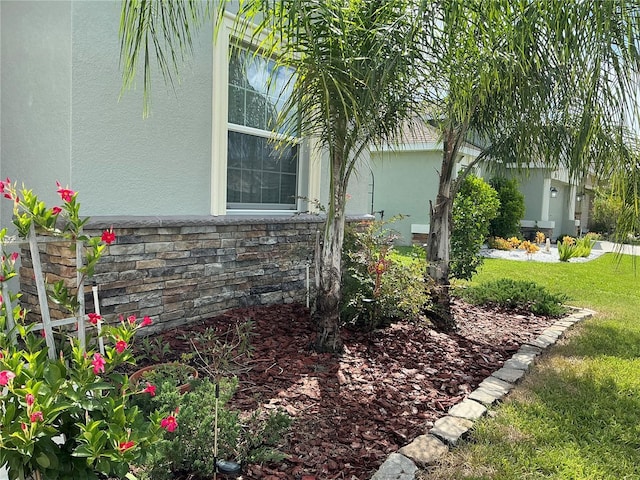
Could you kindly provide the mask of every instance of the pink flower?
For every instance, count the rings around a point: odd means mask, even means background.
[[[4,302],[4,300],[2,295],[0,293],[0,307]]]
[[[53,206],[51,210],[51,214],[55,216],[55,215],[59,215],[62,211],[62,208],[58,206]]]
[[[95,353],[93,357],[92,363],[93,369],[94,374],[104,373],[105,369],[105,361],[103,357],[102,357],[100,353]]]
[[[141,323],[141,327],[145,327],[150,325],[154,322],[152,320],[149,316],[145,316],[142,321]]]
[[[28,407],[32,406],[35,402],[35,397],[30,393],[29,393],[25,396],[25,400]]]
[[[59,182],[55,182],[58,187],[57,193],[60,195],[62,200],[67,203],[71,201],[73,196],[76,193],[72,190],[67,188],[62,188],[61,184]]]
[[[133,441],[127,441],[125,442],[120,442],[119,445],[119,451],[122,452],[123,452],[135,446],[135,442]]]
[[[15,262],[16,261],[17,261],[19,257],[19,253],[17,252],[13,252],[10,256],[11,261]]]
[[[16,377],[16,374],[11,371],[5,370],[1,371],[0,372],[0,385],[2,386],[6,386],[12,379]]]
[[[128,345],[127,342],[126,342],[122,340],[118,340],[115,345],[115,347],[116,351],[120,354],[124,352]]]
[[[149,383],[147,383],[147,387],[143,390],[143,393],[149,393],[152,397],[156,395],[156,386]]]
[[[36,411],[30,415],[30,420],[33,424],[34,423],[38,421],[42,421],[44,420],[42,411]]]
[[[137,319],[138,318],[134,315],[132,315],[127,317],[127,321],[131,324],[135,324]]]
[[[176,419],[173,415],[169,415],[161,420],[160,426],[169,432],[173,432],[178,426]]]
[[[108,245],[109,245],[115,241],[116,237],[115,233],[113,232],[113,228],[111,227],[110,229],[103,231],[101,238],[102,241]]]
[[[102,319],[102,318],[99,314],[95,313],[89,313],[88,316],[90,324],[97,325],[98,321]]]
[[[22,431],[26,433],[28,429],[28,427],[26,423],[25,422],[21,422],[20,426],[21,426]]]

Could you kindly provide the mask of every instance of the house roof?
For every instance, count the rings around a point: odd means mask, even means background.
[[[403,126],[401,136],[398,142],[380,147],[372,147],[371,152],[391,151],[442,151],[443,147],[442,136],[438,129],[426,122],[415,121],[417,122],[407,123]],[[470,143],[466,142],[461,146],[460,153],[474,157],[478,157],[483,150]]]

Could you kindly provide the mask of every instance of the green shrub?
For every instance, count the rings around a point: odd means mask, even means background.
[[[554,316],[562,316],[567,312],[567,308],[562,304],[569,298],[563,294],[554,294],[547,292],[545,288],[533,282],[507,279],[501,279],[494,281],[480,284],[459,291],[460,296],[470,303],[478,305],[492,305],[517,310],[529,311],[537,315]]]
[[[490,221],[489,230],[491,236],[498,237],[507,238],[520,235],[520,221],[524,218],[525,210],[525,205],[524,196],[519,190],[518,180],[514,179],[508,179],[501,177],[497,177],[490,180],[489,183],[497,192],[500,205],[497,216]]]
[[[380,327],[402,318],[415,318],[429,302],[428,286],[424,274],[425,262],[423,249],[416,247],[408,254],[399,254],[393,247],[393,240],[398,236],[386,226],[395,219],[386,222],[380,221],[371,222],[358,228],[348,227],[345,232],[345,239],[343,253],[343,263],[344,267],[342,293],[341,316],[343,322],[354,327],[370,330]]]
[[[608,236],[614,235],[616,230],[617,223],[623,211],[623,203],[620,199],[615,197],[604,191],[598,191],[593,200],[591,213],[588,226],[589,230]]]
[[[468,175],[463,181],[454,200],[452,216],[451,250],[450,274],[453,278],[470,279],[484,260],[479,252],[487,237],[489,221],[497,215],[500,204],[497,192],[483,180],[473,175]]]
[[[215,392],[215,384],[208,379],[193,381],[191,390],[182,395],[167,383],[158,388],[156,395],[146,407],[156,409],[162,412],[177,412],[176,417],[179,426],[174,432],[165,436],[166,440],[159,447],[154,455],[147,459],[138,478],[152,480],[168,480],[185,473],[194,474],[198,478],[212,478],[216,470],[214,454]],[[283,459],[282,454],[275,448],[290,424],[289,417],[279,412],[255,412],[248,421],[243,421],[239,412],[231,410],[225,405],[233,395],[237,387],[237,379],[221,379],[218,409],[218,459],[228,459],[241,462]]]

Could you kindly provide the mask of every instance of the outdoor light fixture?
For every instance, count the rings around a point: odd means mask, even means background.
[[[556,198],[558,193],[558,191],[556,187],[551,187],[550,190],[551,194],[551,198]]]

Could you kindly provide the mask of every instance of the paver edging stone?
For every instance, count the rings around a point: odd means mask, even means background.
[[[416,464],[423,466],[433,464],[448,452],[447,443],[454,447],[459,439],[473,427],[474,421],[486,413],[486,407],[495,403],[505,396],[515,385],[493,375],[499,371],[507,369],[521,372],[519,379],[524,375],[540,353],[558,341],[570,326],[593,316],[595,312],[591,310],[572,307],[575,311],[557,322],[534,340],[525,344],[506,362],[502,368],[481,382],[477,389],[470,393],[468,397],[450,409],[448,415],[437,420],[429,432],[416,438],[409,444],[390,454],[371,480],[414,480],[418,468]],[[485,409],[476,419],[460,415],[465,409],[462,405],[466,402],[472,402]],[[474,405],[467,405],[473,416],[482,410]],[[521,365],[527,368],[519,368],[514,365]]]

